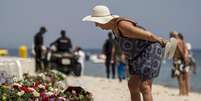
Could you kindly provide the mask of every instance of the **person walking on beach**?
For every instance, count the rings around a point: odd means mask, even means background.
[[[84,21],[90,21],[95,23],[96,27],[99,27],[104,30],[112,30],[114,35],[115,35],[116,39],[119,43],[121,50],[125,53],[128,58],[129,72],[131,76],[128,82],[128,87],[130,91],[131,97],[131,101],[141,101],[140,93],[142,93],[143,99],[143,101],[153,101],[152,94],[152,83],[153,79],[159,75],[159,71],[161,63],[162,55],[163,52],[162,49],[166,44],[167,42],[168,41],[150,32],[145,30],[144,28],[140,26],[134,21],[132,21],[128,19],[120,17],[116,15],[111,15],[109,8],[103,5],[98,5],[94,7],[92,11],[92,15],[87,16],[82,19]]]
[[[174,74],[173,74],[174,76],[172,77],[176,77],[178,81],[179,87],[179,95],[188,95],[189,93],[189,63],[188,50],[186,46],[186,44],[183,38],[183,35],[179,34],[178,32],[174,31],[175,32],[170,32],[170,37],[172,37],[176,38],[177,42],[177,48],[175,54],[173,58]]]
[[[43,47],[44,43],[43,36],[45,33],[46,32],[47,32],[46,28],[43,26],[42,26],[39,31],[39,33],[38,31],[34,37],[34,44],[35,58],[35,64],[36,72],[39,72],[44,69],[43,56],[43,49],[44,45]]]
[[[114,79],[115,78],[116,64],[115,55],[114,57],[115,54],[114,53],[115,49],[114,44],[114,40],[112,34],[112,32],[109,32],[108,35],[108,39],[106,39],[103,45],[103,51],[102,49],[103,53],[104,55],[105,53],[106,58],[105,63],[106,71],[106,75],[109,80],[110,76],[110,73],[111,69],[112,69],[112,78]],[[111,68],[109,67],[113,67]]]

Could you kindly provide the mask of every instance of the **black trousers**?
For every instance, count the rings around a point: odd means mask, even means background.
[[[41,46],[36,46],[34,49],[36,54],[35,55],[35,68],[36,72],[38,72],[42,70],[43,70],[44,66],[43,60],[42,57],[42,50]]]
[[[107,78],[110,78],[110,71],[112,71],[112,78],[115,78],[116,70],[116,61],[114,60],[112,64],[111,60],[112,62],[112,58],[111,54],[106,54],[106,59],[105,63],[106,69],[106,74]]]

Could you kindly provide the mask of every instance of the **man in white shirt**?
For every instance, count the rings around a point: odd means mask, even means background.
[[[78,55],[79,56],[78,61],[81,65],[81,69],[82,67],[81,71],[81,75],[84,75],[84,71],[85,65],[84,67],[85,63],[84,65],[85,59],[85,53],[80,46],[77,46],[75,49],[75,55]]]

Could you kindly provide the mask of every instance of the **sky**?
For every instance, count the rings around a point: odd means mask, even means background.
[[[67,34],[71,39],[74,47],[77,45],[79,45],[84,48],[101,48],[104,41],[107,37],[108,31],[104,31],[96,28],[94,23],[81,21],[83,17],[84,17],[90,14],[92,9],[95,5],[105,5],[109,7],[110,11],[114,14],[129,18],[135,20],[140,25],[159,36],[169,39],[169,32],[174,31],[182,32],[186,41],[191,43],[193,48],[201,49],[201,46],[199,41],[201,38],[201,0],[0,0],[0,48],[17,48],[21,45],[26,45],[31,48],[33,41],[33,37],[38,31],[41,26],[46,26],[48,32],[44,35],[45,45],[48,45],[59,37],[62,29],[66,30]]]

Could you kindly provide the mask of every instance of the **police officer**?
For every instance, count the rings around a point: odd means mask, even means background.
[[[51,45],[55,45],[57,49],[58,52],[71,52],[72,46],[71,39],[70,38],[66,36],[66,31],[65,30],[61,30],[60,35],[61,33],[61,37],[59,37],[56,41],[51,44]]]

